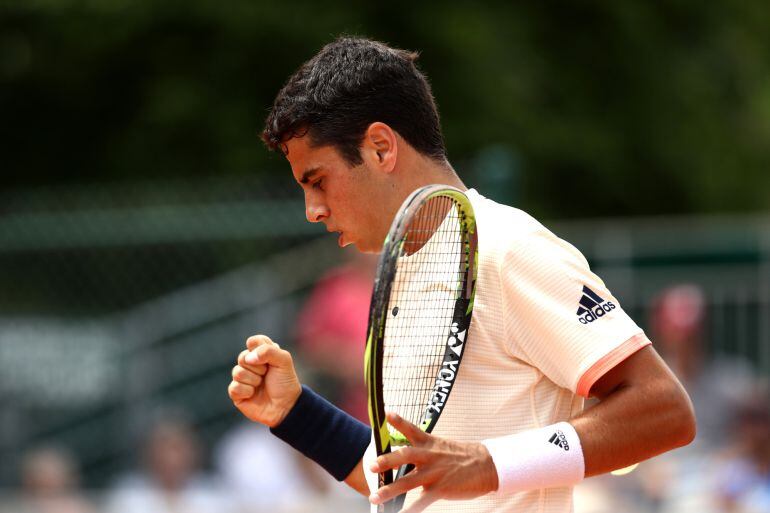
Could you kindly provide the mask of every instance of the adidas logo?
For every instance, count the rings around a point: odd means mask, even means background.
[[[561,430],[557,430],[549,439],[548,441],[556,446],[565,450],[565,451],[569,451],[569,445],[566,438],[564,434]]]
[[[589,288],[583,285],[582,295],[579,308],[577,310],[576,314],[582,324],[587,324],[593,322],[617,307],[612,302],[604,300]]]

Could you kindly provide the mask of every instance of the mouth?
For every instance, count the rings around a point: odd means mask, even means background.
[[[350,244],[351,242],[345,240],[344,233],[341,229],[331,228],[327,226],[326,228],[328,233],[334,233],[338,234],[338,243],[339,247],[344,247]]]
[[[338,246],[342,248],[350,244],[352,242],[345,240],[345,236],[343,231],[341,230],[332,230],[335,231],[333,232],[338,234]]]

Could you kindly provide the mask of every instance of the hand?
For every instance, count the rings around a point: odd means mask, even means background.
[[[228,393],[235,406],[250,420],[274,427],[281,423],[301,395],[301,387],[295,371],[292,358],[289,352],[282,349],[268,337],[263,335],[255,335],[246,340],[247,349],[241,352],[238,358],[238,363],[232,370],[232,380],[228,388]]]
[[[463,443],[437,437],[425,433],[413,424],[392,413],[387,413],[387,422],[406,436],[411,445],[378,457],[369,470],[373,472],[381,472],[388,469],[397,469],[406,464],[412,464],[416,467],[403,477],[391,484],[383,487],[369,497],[371,504],[381,504],[409,490],[422,486],[422,491],[416,500],[410,505],[401,510],[402,513],[420,513],[432,503],[441,499],[471,499],[496,490],[498,486],[497,472],[492,459],[486,447],[480,443]]]

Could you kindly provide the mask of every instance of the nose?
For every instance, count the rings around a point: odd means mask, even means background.
[[[306,194],[305,198],[306,210],[306,217],[308,222],[315,223],[320,222],[329,216],[329,209],[321,202],[314,198],[310,194]]]

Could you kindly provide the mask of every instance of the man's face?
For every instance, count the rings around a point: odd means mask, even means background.
[[[286,156],[291,166],[294,177],[304,191],[307,218],[309,222],[323,222],[329,232],[339,232],[339,246],[355,244],[359,251],[373,253],[380,251],[391,222],[392,215],[387,212],[382,199],[387,190],[384,174],[370,168],[365,161],[360,165],[351,168],[333,146],[312,147],[306,136],[289,139],[286,143],[288,151]]]

